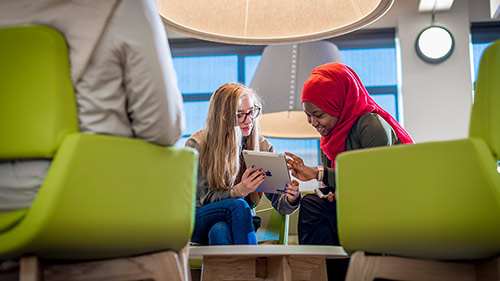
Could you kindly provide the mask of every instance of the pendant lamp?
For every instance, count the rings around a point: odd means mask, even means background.
[[[262,45],[304,42],[333,37],[348,33],[361,28],[375,21],[386,13],[392,5],[395,0],[253,0],[156,0],[160,14],[167,29],[200,39],[217,42],[235,44]]]
[[[263,52],[261,60],[249,88],[254,89],[262,97],[264,114],[260,117],[260,132],[263,136],[277,138],[305,139],[310,138],[320,138],[319,133],[307,122],[307,118],[302,108],[301,101],[302,90],[304,83],[310,75],[312,70],[318,66],[331,62],[342,62],[338,48],[335,44],[325,41],[315,41],[313,42],[266,46]]]

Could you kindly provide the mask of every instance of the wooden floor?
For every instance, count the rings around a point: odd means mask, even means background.
[[[16,271],[10,271],[8,272],[0,272],[0,281],[18,281],[19,279],[19,273]]]
[[[19,279],[19,263],[17,262],[11,261],[7,261],[1,262],[0,260],[0,281],[18,281]]]

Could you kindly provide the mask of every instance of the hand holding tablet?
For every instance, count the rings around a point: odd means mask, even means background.
[[[255,168],[262,169],[262,173],[265,173],[265,178],[256,190],[260,192],[275,193],[286,193],[287,187],[291,186],[290,176],[285,159],[285,155],[280,153],[266,152],[244,150],[243,155],[247,167],[255,166]]]
[[[255,166],[251,166],[246,169],[241,178],[241,182],[234,186],[232,190],[233,194],[237,197],[241,197],[242,198],[246,197],[249,193],[254,192],[265,179],[265,175],[262,169],[256,168]]]

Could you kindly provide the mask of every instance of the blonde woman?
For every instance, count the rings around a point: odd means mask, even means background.
[[[208,245],[253,244],[257,243],[252,220],[252,213],[251,209],[259,203],[261,194],[255,191],[264,180],[266,175],[256,167],[246,167],[241,154],[241,150],[275,151],[269,141],[259,135],[257,118],[261,110],[261,104],[257,95],[250,89],[239,83],[230,83],[222,86],[213,93],[210,101],[206,127],[192,135],[186,142],[186,146],[198,150],[199,154],[198,176],[195,227],[191,242]],[[283,214],[289,214],[293,212],[299,207],[300,195],[297,181],[292,181],[292,185],[287,187],[286,194],[265,194],[271,201],[274,208]]]

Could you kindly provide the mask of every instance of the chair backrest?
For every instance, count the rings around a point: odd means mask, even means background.
[[[476,137],[484,139],[488,144],[497,160],[500,158],[500,40],[497,40],[494,44],[488,47],[484,52],[481,58],[477,80],[475,86],[475,92],[474,103],[472,109],[469,133],[469,137]]]
[[[62,35],[54,29],[44,26],[30,25],[0,28],[0,159],[29,158],[52,158],[63,136],[68,133],[78,131],[78,124],[75,97],[70,75],[70,69],[67,45]]]

